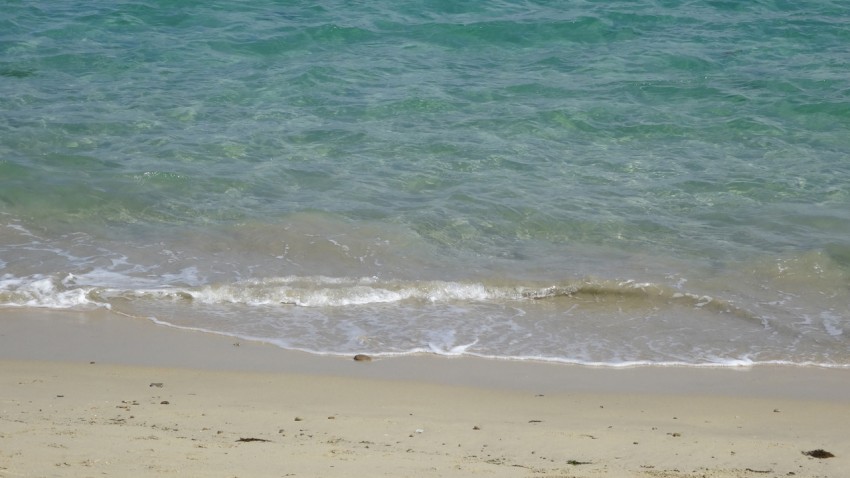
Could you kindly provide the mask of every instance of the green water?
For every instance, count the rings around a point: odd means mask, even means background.
[[[9,305],[45,306],[22,288],[49,277],[53,296],[83,287],[128,290],[217,287],[268,279],[280,293],[279,277],[378,278],[380,284],[329,292],[321,280],[298,286],[352,299],[327,308],[258,308],[256,301],[212,299],[211,310],[141,302],[128,307],[132,316],[158,309],[157,320],[234,334],[325,353],[372,347],[371,353],[400,353],[427,347],[433,332],[441,352],[483,337],[483,329],[454,327],[453,318],[487,316],[497,341],[476,341],[468,353],[600,363],[778,361],[849,364],[846,329],[850,314],[850,79],[850,8],[840,2],[579,2],[568,5],[527,2],[290,3],[270,2],[10,2],[0,14],[0,227],[0,275]],[[376,311],[364,308],[378,289],[429,290],[436,279],[459,291],[470,284],[540,290],[579,281],[616,285],[603,302],[618,303],[628,280],[663,288],[665,301],[648,307],[630,302],[619,320],[604,307],[563,324],[578,304],[558,296],[550,309],[518,305],[501,293],[478,297],[493,310],[481,311],[462,294],[447,300],[454,308],[430,310],[429,293],[403,294],[383,311],[385,322],[346,328]],[[719,326],[719,342],[753,334],[746,344],[704,351],[704,327],[683,318],[704,314],[705,307],[674,305],[676,292],[711,297],[756,320],[755,330],[739,330],[735,323]],[[673,327],[676,342],[639,350],[615,345],[625,336],[667,337]],[[609,335],[590,333],[601,323],[640,317],[647,323]],[[310,341],[312,326],[329,321],[342,325],[326,342]],[[63,306],[115,303],[115,297],[96,297]],[[552,321],[539,338],[526,327],[537,320]],[[401,345],[391,336],[425,334],[417,343]],[[368,347],[355,340],[359,333],[384,337]],[[564,346],[564,342],[593,344],[594,353]],[[86,285],[67,281],[67,274],[91,278]],[[516,319],[513,308],[535,319]],[[229,317],[204,323],[203,315]]]

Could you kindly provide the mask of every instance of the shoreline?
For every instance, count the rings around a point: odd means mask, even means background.
[[[230,338],[164,327],[142,320],[125,320],[101,311],[81,313],[3,309],[0,326],[0,477],[125,475],[256,476],[380,476],[653,477],[658,478],[833,477],[850,467],[850,440],[845,432],[850,409],[850,371],[796,367],[757,367],[744,369],[652,368],[609,369],[551,364],[421,356],[376,360],[367,363],[282,350],[270,345],[235,341]],[[824,460],[802,454],[820,448],[836,455]]]
[[[145,366],[227,371],[310,374],[384,380],[411,380],[444,385],[459,385],[508,390],[539,390],[543,392],[617,392],[721,395],[850,401],[850,369],[809,366],[765,365],[730,367],[651,366],[603,367],[536,361],[518,361],[481,358],[472,356],[449,357],[426,354],[373,359],[370,363],[358,363],[347,357],[320,355],[284,349],[268,343],[245,341],[226,336],[159,325],[146,319],[122,317],[103,310],[80,312],[45,309],[3,309],[0,324],[0,360],[15,360],[107,363],[116,365]]]

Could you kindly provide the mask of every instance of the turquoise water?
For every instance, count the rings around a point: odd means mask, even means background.
[[[841,2],[622,2],[325,2],[294,5],[290,2],[9,2],[0,13],[0,303],[5,307],[110,308],[116,315],[272,342],[283,347],[328,354],[399,354],[425,352],[599,364],[740,364],[771,362],[850,367],[850,52],[850,7]]]

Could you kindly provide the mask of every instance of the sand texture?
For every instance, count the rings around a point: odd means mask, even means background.
[[[92,316],[7,314],[0,316],[0,477],[190,476],[213,477],[349,477],[353,476],[432,477],[850,477],[850,372],[834,370],[778,367],[743,370],[634,368],[615,370],[469,359],[401,358],[354,362],[351,358],[317,357],[203,334]],[[820,448],[835,456],[818,458],[803,454]]]
[[[846,425],[850,407],[847,403],[723,397],[568,393],[544,394],[406,382],[319,376],[40,362],[0,362],[0,476],[139,476],[162,475],[247,477],[270,476],[458,476],[575,477],[616,476],[665,477],[847,477],[850,440]],[[821,448],[838,455],[825,460],[806,456],[802,452]]]

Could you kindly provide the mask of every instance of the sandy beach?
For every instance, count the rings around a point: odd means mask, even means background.
[[[319,357],[197,332],[176,330],[101,313],[26,312],[7,309],[0,311],[0,477],[95,476],[169,476],[273,477],[288,476],[732,477],[850,477],[850,371],[809,368],[758,367],[751,369],[635,368],[622,370],[462,358],[409,357],[357,362],[349,358]],[[804,453],[819,449],[835,456],[821,459]]]

